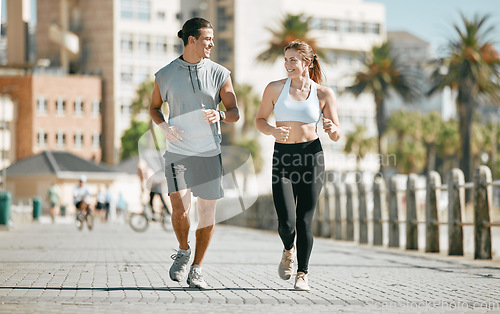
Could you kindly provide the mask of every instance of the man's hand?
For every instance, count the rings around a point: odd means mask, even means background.
[[[220,121],[220,115],[218,111],[213,109],[202,109],[202,111],[204,114],[203,118],[207,123],[212,124],[216,123],[216,122]]]
[[[184,131],[175,126],[166,126],[166,122],[164,125],[165,125],[162,129],[168,142],[173,142],[178,140],[182,140],[182,138],[179,134],[179,133],[183,133]]]

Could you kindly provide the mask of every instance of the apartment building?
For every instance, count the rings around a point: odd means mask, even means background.
[[[85,159],[100,163],[102,155],[100,142],[101,132],[101,117],[100,112],[101,98],[101,81],[100,77],[84,76],[62,76],[34,75],[18,76],[0,76],[0,88],[8,88],[8,97],[4,95],[14,106],[10,139],[11,146],[9,163],[32,156],[47,150],[68,152]]]
[[[51,64],[67,69],[70,73],[93,74],[100,76],[103,82],[102,117],[103,135],[102,133],[103,160],[109,164],[117,163],[120,150],[120,140],[123,133],[130,125],[130,105],[133,101],[138,85],[148,79],[153,79],[156,71],[177,57],[182,50],[182,44],[176,35],[180,27],[179,14],[180,0],[88,0],[84,1],[70,0],[38,0],[37,11],[37,57],[51,59]],[[68,34],[66,38],[73,39],[73,47],[64,46],[69,42],[62,42],[54,35],[58,33]]]

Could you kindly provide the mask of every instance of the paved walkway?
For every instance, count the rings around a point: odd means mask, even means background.
[[[324,239],[316,239],[310,266],[310,292],[293,291],[293,281],[282,281],[277,274],[277,265],[280,259],[281,244],[276,233],[218,225],[205,261],[204,272],[210,289],[202,291],[188,288],[185,282],[177,283],[169,279],[168,271],[176,244],[173,232],[165,232],[156,224],[144,233],[135,233],[125,224],[97,224],[94,231],[77,231],[73,224],[38,224],[34,223],[6,231],[0,231],[0,313],[37,313],[82,312],[89,313],[128,312],[157,313],[161,311],[171,313],[228,313],[251,312],[292,313],[307,311],[322,312],[421,312],[425,311],[446,312],[465,311],[484,312],[491,310],[500,312],[500,263],[479,261],[371,247]]]

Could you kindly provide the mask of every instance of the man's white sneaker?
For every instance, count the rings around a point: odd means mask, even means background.
[[[186,250],[180,249],[170,257],[174,260],[169,272],[171,280],[176,281],[181,281],[185,278],[187,271],[187,266],[189,262],[191,251],[190,249]]]
[[[202,271],[202,267],[198,265],[192,265],[189,272],[187,280],[187,284],[188,283],[190,288],[207,289],[208,285],[203,278]]]
[[[303,272],[298,272],[296,276],[294,288],[299,291],[309,291],[310,289],[309,285],[308,284],[307,274]]]
[[[295,249],[294,247],[293,249],[289,251],[283,250],[282,258],[278,268],[279,277],[285,280],[286,280],[290,279],[293,273],[293,264],[294,262],[293,257]]]

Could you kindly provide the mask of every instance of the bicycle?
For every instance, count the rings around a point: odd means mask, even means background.
[[[170,213],[168,212],[168,208],[164,207],[162,209],[159,220],[154,219],[154,213],[149,205],[144,205],[143,211],[139,213],[131,213],[129,220],[129,224],[134,231],[139,232],[143,232],[147,230],[149,226],[150,221],[158,221],[161,223],[162,227],[165,231],[170,231]]]
[[[76,221],[75,223],[78,230],[82,232],[85,222],[87,222],[87,226],[89,231],[93,230],[94,224],[94,216],[93,216],[89,205],[88,207],[88,204],[84,214],[82,209],[77,208]]]

